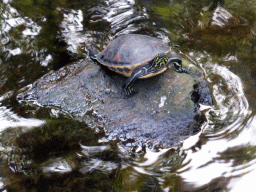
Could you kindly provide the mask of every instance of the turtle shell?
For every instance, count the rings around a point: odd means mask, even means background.
[[[163,53],[163,52],[167,53],[171,51],[169,47],[162,42],[156,38],[145,35],[135,34],[127,34],[129,35],[124,35],[117,38],[111,42],[109,44],[103,51],[96,56],[98,62],[106,66],[111,70],[123,75],[129,77],[135,68],[143,65],[154,58],[158,53]],[[156,74],[148,75],[142,78],[145,78],[159,74],[166,70],[166,68]]]

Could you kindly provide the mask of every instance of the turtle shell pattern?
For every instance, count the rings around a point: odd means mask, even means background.
[[[128,35],[124,35],[117,38],[114,41],[110,42],[108,46],[100,53],[96,57],[99,63],[106,66],[111,70],[123,75],[127,77],[130,77],[133,71],[136,67],[141,66],[145,64],[156,56],[156,54],[165,52],[166,54],[172,50],[162,42],[156,38],[145,35],[135,34],[130,34]],[[148,75],[140,78],[145,78],[159,74],[166,70],[168,68],[164,68],[164,69],[155,74]]]

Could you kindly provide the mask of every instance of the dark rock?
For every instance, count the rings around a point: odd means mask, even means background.
[[[118,138],[122,141],[135,144],[146,144],[154,146],[172,147],[189,136],[195,133],[200,129],[200,125],[203,121],[203,116],[199,110],[199,103],[211,105],[212,101],[210,92],[206,82],[204,80],[203,74],[198,68],[184,60],[183,63],[188,70],[189,74],[175,72],[174,69],[169,69],[162,74],[148,79],[138,80],[135,84],[136,94],[128,98],[123,97],[121,87],[126,78],[108,70],[104,67],[94,63],[89,60],[85,60],[78,63],[65,67],[56,72],[52,72],[44,76],[34,83],[30,89],[18,95],[18,100],[36,100],[39,104],[43,105],[59,107],[63,110],[73,115],[74,118],[84,121],[93,128],[104,127],[108,139],[114,139]]]

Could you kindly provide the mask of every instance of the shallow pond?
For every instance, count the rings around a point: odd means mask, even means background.
[[[256,27],[256,1],[228,0],[203,0],[161,1],[147,0],[141,1],[131,0],[85,1],[45,0],[37,1],[1,0],[0,5],[0,123],[0,191],[169,191],[256,191],[255,177],[256,173],[256,99],[256,65],[255,61]],[[155,150],[145,147],[132,147],[129,152],[117,141],[109,141],[104,138],[103,128],[76,120],[72,116],[61,109],[53,106],[42,106],[34,101],[28,103],[18,100],[16,96],[49,71],[55,70],[85,58],[84,45],[92,44],[101,50],[115,37],[131,33],[147,34],[158,38],[168,45],[191,57],[203,71],[210,88],[214,102],[213,106],[200,106],[207,119],[199,133],[188,138],[175,148],[162,148]]]

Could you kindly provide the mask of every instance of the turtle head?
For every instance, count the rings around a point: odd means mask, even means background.
[[[168,54],[162,53],[160,53],[156,55],[153,60],[152,66],[155,68],[160,68],[166,66],[166,63],[167,65],[169,59],[167,55]]]
[[[178,72],[183,73],[187,73],[186,69],[182,66],[182,61],[181,57],[177,54],[173,52],[172,52],[168,54],[169,61],[167,65],[168,65],[168,67],[172,64],[174,65],[174,69]]]

